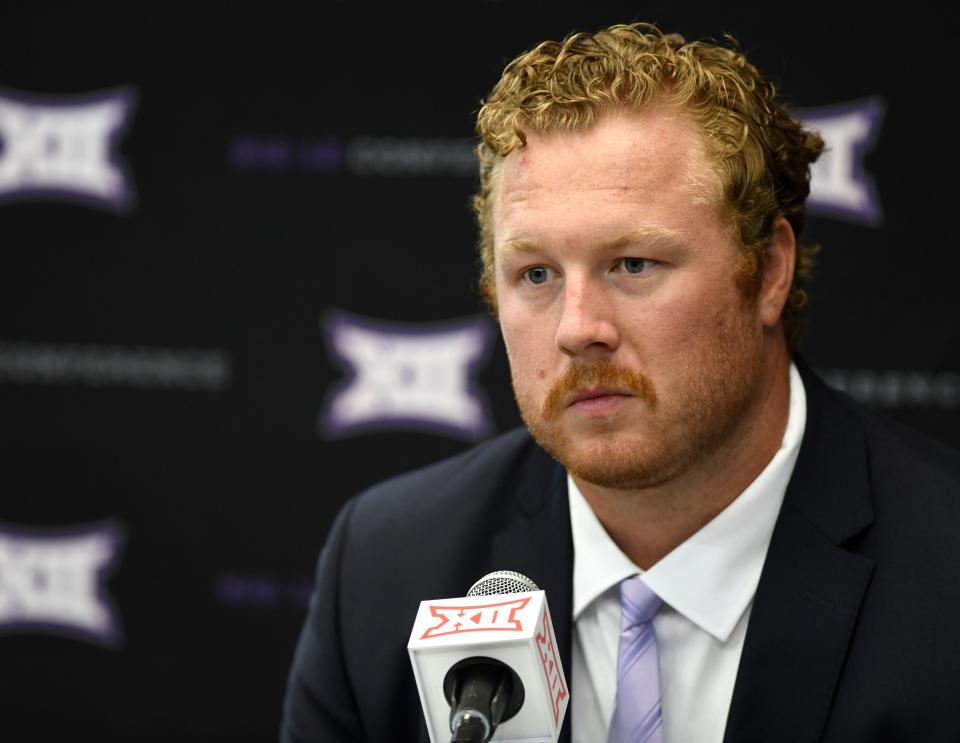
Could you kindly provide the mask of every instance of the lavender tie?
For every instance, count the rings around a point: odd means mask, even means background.
[[[620,582],[622,619],[619,643],[616,700],[608,737],[608,743],[662,743],[660,675],[656,640],[652,620],[662,600],[636,576]]]

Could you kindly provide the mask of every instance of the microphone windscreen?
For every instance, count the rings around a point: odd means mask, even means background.
[[[538,587],[533,580],[522,574],[514,571],[493,571],[475,582],[466,595],[469,597],[480,596],[501,595],[515,593],[524,593],[538,591]]]

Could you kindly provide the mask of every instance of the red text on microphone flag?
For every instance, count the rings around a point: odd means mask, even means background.
[[[530,596],[525,598],[490,604],[461,606],[439,605],[429,605],[431,616],[441,619],[437,624],[427,629],[420,639],[424,640],[446,635],[470,632],[491,631],[523,632],[522,621],[515,615],[529,604]]]
[[[564,699],[568,694],[561,671],[547,609],[544,607],[542,626],[536,637],[536,641],[550,696],[555,720],[555,724],[559,724],[560,707]]]

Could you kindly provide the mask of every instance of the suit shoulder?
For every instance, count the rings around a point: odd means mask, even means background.
[[[811,407],[829,426],[842,428],[847,425],[846,421],[862,431],[868,448],[872,468],[884,470],[901,469],[901,476],[922,472],[945,481],[960,482],[960,452],[926,435],[908,427],[888,416],[857,401],[848,394],[831,386],[813,371],[803,359],[797,359],[796,363],[800,371],[807,397],[808,419]]]
[[[451,477],[468,478],[478,475],[489,478],[491,471],[507,467],[528,446],[532,445],[532,440],[525,428],[516,428],[472,447],[458,454],[428,465],[395,476],[374,485],[361,492],[356,498],[375,500],[395,497],[395,494],[410,494],[424,492],[449,483]]]
[[[960,452],[877,411],[867,407],[841,392],[831,391],[850,417],[857,422],[864,436],[872,500],[878,522],[887,526],[895,525],[895,530],[907,534],[927,533],[930,548],[939,541],[934,535],[949,535],[951,543],[960,524]]]
[[[513,476],[528,452],[536,446],[525,428],[517,428],[475,446],[459,454],[440,461],[385,480],[363,491],[348,501],[353,511],[352,521],[370,524],[390,524],[403,523],[416,516],[418,520],[439,518],[455,514],[462,518],[475,508],[490,508],[492,501],[507,490],[504,481]]]
[[[867,437],[872,462],[877,471],[890,475],[906,476],[922,482],[939,482],[954,489],[960,497],[960,452],[953,448],[925,434],[904,425],[881,413],[860,404],[845,395],[841,395],[847,408],[859,418]]]
[[[388,479],[347,500],[328,541],[337,552],[338,570],[348,584],[372,587],[411,603],[411,616],[417,606],[414,597],[426,595],[456,595],[480,575],[489,558],[491,536],[516,519],[531,491],[546,492],[555,468],[552,461],[534,442],[524,428],[494,438],[449,459]],[[344,601],[362,603],[363,598],[346,591]]]

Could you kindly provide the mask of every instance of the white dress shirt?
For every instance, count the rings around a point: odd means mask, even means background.
[[[611,539],[568,474],[568,488],[574,551],[571,703],[572,743],[604,743],[615,701],[620,620],[619,581],[638,573],[664,602],[653,621],[659,654],[664,743],[721,743],[751,608],[772,533],[799,450],[806,419],[805,392],[797,369],[791,364],[789,416],[781,446],[766,468],[725,510],[645,572],[632,563]]]

